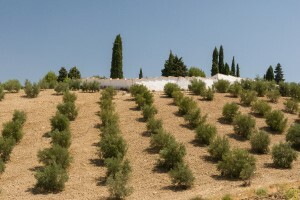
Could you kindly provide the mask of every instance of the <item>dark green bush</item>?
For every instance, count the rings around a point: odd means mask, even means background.
[[[176,91],[180,91],[180,89],[178,85],[174,83],[168,83],[166,84],[165,84],[164,88],[164,92],[167,96],[171,98],[172,97],[172,93]]]
[[[183,97],[179,105],[179,114],[181,115],[185,115],[190,111],[197,109],[197,104],[193,99],[192,97]]]
[[[290,84],[286,82],[280,82],[279,85],[279,91],[281,96],[286,97],[290,96]]]
[[[258,93],[256,94],[260,97],[266,96],[265,95],[268,89],[268,85],[266,81],[259,80],[255,82],[255,85],[254,90]]]
[[[85,92],[95,92],[100,91],[100,83],[97,81],[83,81],[81,87],[82,91]]]
[[[229,152],[230,148],[228,139],[224,136],[222,137],[218,136],[213,140],[211,141],[209,147],[208,146],[208,151],[213,160],[218,161],[222,160],[222,156]]]
[[[25,81],[25,85],[24,89],[25,93],[28,98],[36,98],[38,95],[40,91],[40,86],[38,84],[34,83],[33,84],[29,81],[27,80]]]
[[[55,113],[57,114],[50,119],[52,129],[51,129],[52,131],[56,130],[56,129],[60,131],[69,130],[70,123],[69,119],[64,115],[59,113]]]
[[[198,143],[202,144],[209,145],[212,140],[213,140],[216,135],[217,131],[215,126],[206,123],[202,123],[196,128],[195,133],[196,131],[195,139],[196,139]]]
[[[259,131],[255,133],[250,137],[250,142],[252,151],[260,154],[267,153],[269,150],[270,139],[269,136],[266,132],[262,131]]]
[[[3,124],[2,136],[5,138],[7,138],[11,137],[17,142],[18,142],[22,139],[23,135],[22,131],[21,129],[22,125],[20,121],[10,121]]]
[[[295,99],[299,101],[300,101],[300,85],[296,83],[292,82],[291,84],[290,82],[290,94],[291,98]]]
[[[173,141],[166,144],[166,146],[159,152],[160,156],[159,163],[158,161],[159,166],[161,166],[169,170],[173,168],[178,164],[183,162],[183,158],[186,154],[186,150],[184,145],[176,142],[177,141]]]
[[[177,106],[179,106],[182,99],[183,99],[184,95],[181,91],[174,91],[172,94],[174,104]]]
[[[257,101],[253,103],[251,108],[252,112],[257,114],[261,116],[266,116],[267,113],[271,111],[271,106],[266,102],[262,100],[257,100]]]
[[[223,160],[218,163],[218,170],[221,171],[221,175],[224,176],[231,178],[240,178],[244,180],[250,179],[256,167],[256,159],[245,150],[241,149],[234,149],[223,156]]]
[[[273,146],[272,151],[272,155],[273,163],[275,167],[284,168],[291,168],[292,162],[297,159],[297,154],[292,148],[290,143],[284,143],[280,142],[279,144]]]
[[[241,81],[241,85],[244,91],[245,90],[254,90],[255,86],[255,81],[248,79],[244,79],[242,80]]]
[[[289,99],[284,103],[285,107],[285,111],[292,114],[297,114],[299,110],[299,104],[298,100],[294,99]]]
[[[232,102],[233,103],[226,103],[223,107],[222,113],[223,117],[224,120],[228,123],[232,123],[234,118],[238,113],[239,107],[236,103]]]
[[[161,119],[156,119],[153,117],[149,119],[147,123],[147,131],[151,133],[152,134],[156,134],[160,131],[159,130],[163,128],[163,124]]]
[[[276,90],[274,90],[267,92],[267,98],[273,103],[277,103],[279,98],[280,98],[280,92],[279,91],[275,89]]]
[[[292,146],[293,147],[297,149],[300,149],[300,124],[296,123],[292,125],[291,125],[289,129],[288,130],[286,137],[286,140],[288,143],[289,141]]]
[[[101,137],[101,139],[99,144],[100,150],[100,154],[104,159],[108,158],[115,157],[123,158],[126,153],[127,149],[127,145],[124,139],[119,135],[116,135],[108,134]]]
[[[238,96],[239,98],[240,92],[241,94],[243,87],[242,89],[241,83],[240,83],[236,81],[232,84],[231,84],[228,90],[228,91],[232,96],[237,98]]]
[[[46,83],[42,83],[48,86],[46,87],[48,88],[43,88],[46,89],[54,89],[57,83],[57,77],[55,73],[55,72],[50,71],[44,76],[45,77],[41,80]]]
[[[65,148],[69,148],[71,144],[71,134],[69,130],[67,130],[61,131],[55,130],[51,132],[50,135],[52,139],[52,144],[54,145],[58,145]]]
[[[129,90],[130,94],[131,92],[132,97],[136,97],[138,94],[142,94],[148,90],[149,89],[145,86],[140,84],[135,84],[131,86]]]
[[[3,86],[0,84],[0,100],[1,102],[4,98],[5,94]]]
[[[104,126],[102,126],[100,127],[101,135],[102,136],[110,134],[111,135],[115,135],[120,133],[120,129],[118,123],[117,125],[117,121],[116,124],[112,124],[114,123]]]
[[[129,161],[127,159],[124,161],[123,162],[121,158],[110,157],[112,158],[106,158],[104,162],[107,169],[106,175],[107,177],[111,176],[116,177],[114,176],[118,173],[117,172],[121,171],[126,175],[128,175],[131,171],[131,169]]]
[[[280,133],[282,133],[286,127],[287,123],[287,118],[285,118],[283,113],[279,110],[275,110],[270,112],[266,115],[266,122],[268,126],[269,126],[272,131],[276,131]]]
[[[196,95],[200,95],[201,97],[204,93],[206,89],[206,85],[205,82],[201,81],[202,80],[193,79],[190,83],[192,84],[188,85],[188,89],[194,93]]]
[[[0,174],[4,172],[5,170],[5,164],[1,158],[0,159]]]
[[[68,117],[69,120],[74,121],[78,114],[78,109],[76,107],[74,102],[65,102],[67,103],[58,104],[57,107],[58,112]]]
[[[101,111],[113,111],[111,112],[115,111],[115,106],[112,100],[113,99],[107,98],[101,98],[100,101],[100,105]]]
[[[110,110],[102,110],[100,113],[100,118],[102,122],[102,126],[116,126],[114,125],[118,124],[118,118],[119,120],[117,113],[114,112]]]
[[[192,187],[195,179],[191,170],[188,165],[183,163],[178,163],[174,168],[170,170],[169,174],[171,178],[172,183],[174,186],[186,189]]]
[[[245,90],[241,92],[240,97],[241,98],[240,101],[243,105],[248,106],[250,106],[253,101],[254,103],[257,99],[257,93],[254,91],[247,91]]]
[[[5,162],[9,160],[10,156],[11,151],[12,153],[13,148],[15,145],[15,139],[11,137],[8,138],[0,137],[0,156],[2,160],[3,161]]]
[[[116,90],[112,87],[110,85],[108,88],[107,86],[103,92],[105,92],[109,94],[111,98],[117,94]]]
[[[69,91],[69,87],[68,83],[64,82],[60,82],[57,84],[56,85],[54,89],[57,94],[62,94]]]
[[[55,192],[62,191],[64,188],[65,183],[68,179],[68,175],[65,169],[64,169],[60,166],[56,164],[52,164],[54,165],[49,165],[37,171],[36,175],[35,173],[35,178],[37,179],[36,188],[39,192]]]
[[[202,117],[200,108],[195,108],[197,109],[189,110],[187,114],[185,115],[184,116],[185,121],[187,121],[188,122],[190,127],[192,128],[196,128],[198,126],[202,124],[206,121],[207,115],[203,116]]]
[[[148,105],[152,105],[153,103],[153,94],[148,90],[146,91],[145,92],[141,94],[137,94],[135,99],[136,103],[137,104],[139,109],[141,109],[143,106]]]
[[[50,89],[48,88],[50,87],[48,82],[44,79],[40,79],[38,83],[40,90]]]
[[[63,147],[59,145],[54,145],[50,148],[47,148],[43,150],[38,152],[38,156],[39,162],[41,162],[47,166],[47,165],[51,165],[56,164],[60,166],[64,169],[66,169],[70,166],[71,158],[69,154],[68,149]]]
[[[142,111],[143,119],[146,121],[150,120],[149,119],[154,117],[157,113],[158,112],[156,108],[154,107],[156,106],[150,105],[145,105],[142,107]]]
[[[218,80],[218,81],[213,84],[213,85],[217,92],[222,93],[226,93],[228,90],[230,86],[230,82],[226,80]]]
[[[68,82],[70,90],[75,91],[80,90],[81,84],[81,80],[77,79],[70,79]]]
[[[235,117],[233,122],[234,126],[234,129],[235,133],[241,136],[246,139],[249,139],[252,133],[254,132],[256,123],[254,118],[249,115],[245,114],[245,115],[240,114]]]
[[[163,129],[159,129],[158,133],[156,134],[152,134],[151,136],[150,145],[151,149],[158,151],[159,151],[165,147],[168,143],[172,143],[176,142],[174,136],[169,133],[166,133]]]
[[[27,117],[25,112],[23,111],[15,110],[13,114],[13,118],[12,121],[17,122],[19,122],[22,126],[26,121]]]
[[[77,97],[75,93],[72,93],[67,91],[67,93],[66,91],[63,95],[63,101],[64,103],[69,102],[75,102],[77,99]]]
[[[22,87],[19,81],[15,79],[11,80],[9,80],[4,83],[4,89],[11,93],[12,92],[19,92],[19,91]]]
[[[202,95],[203,99],[208,101],[212,101],[214,98],[214,93],[215,93],[213,89],[211,88],[207,88],[209,89],[206,89]]]

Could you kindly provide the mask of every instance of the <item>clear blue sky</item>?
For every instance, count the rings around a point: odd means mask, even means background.
[[[69,69],[75,65],[80,69],[83,76],[102,75],[109,77],[113,42],[117,34],[121,34],[123,42],[123,71],[126,78],[137,77],[141,66],[146,77],[160,76],[164,63],[168,56],[170,50],[182,58],[187,66],[196,66],[202,68],[210,76],[212,53],[215,46],[223,45],[226,62],[230,64],[233,56],[241,68],[241,77],[248,77],[263,76],[269,65],[275,66],[279,61],[282,65],[286,80],[300,82],[300,0],[243,0],[205,0],[105,0],[0,0],[0,81],[16,78],[23,81],[27,78],[35,82],[51,69],[56,72],[63,66]]]

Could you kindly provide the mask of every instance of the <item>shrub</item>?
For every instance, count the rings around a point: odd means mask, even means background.
[[[291,126],[288,131],[286,137],[286,141],[291,143],[292,146],[297,149],[300,149],[300,124],[296,123],[292,125]]]
[[[91,81],[93,82],[89,82],[89,89],[88,87],[89,92],[96,92],[100,91],[100,83],[96,81]]]
[[[231,178],[240,178],[244,180],[251,178],[256,167],[255,160],[256,159],[245,150],[241,149],[234,149],[223,156],[223,160],[218,163],[218,170],[221,171],[221,175]]]
[[[26,80],[25,82],[25,86],[24,90],[27,97],[30,98],[36,98],[38,95],[40,91],[40,86],[38,84],[34,83],[32,84],[30,81]]]
[[[209,147],[208,146],[208,151],[213,160],[218,161],[222,160],[222,156],[229,152],[230,148],[228,139],[224,136],[223,137],[217,136],[216,138],[211,141]]]
[[[129,180],[129,175],[125,174],[122,170],[116,173],[115,176],[109,176],[107,180],[108,189],[110,193],[111,198],[116,199],[122,199],[128,196],[132,193],[132,188],[127,186],[128,178]]]
[[[161,166],[162,166],[169,170],[170,169],[174,168],[176,165],[183,162],[183,158],[186,154],[186,150],[184,145],[182,144],[180,144],[175,141],[167,143],[167,144],[160,152],[160,159],[158,164]]]
[[[22,126],[20,121],[10,121],[3,124],[2,136],[5,138],[7,138],[11,137],[17,142],[18,142],[22,139],[23,135],[21,128],[21,126]]]
[[[232,200],[231,196],[228,194],[227,194],[221,198],[223,199],[221,200]]]
[[[195,179],[192,172],[187,164],[182,163],[178,163],[174,168],[170,170],[169,174],[171,178],[172,182],[173,185],[182,188],[189,188],[194,185],[193,184]]]
[[[291,144],[289,143],[284,143],[280,142],[279,144],[273,146],[272,151],[272,155],[273,163],[275,167],[284,168],[291,168],[292,163],[295,159],[296,161],[297,156],[296,152],[291,148]]]
[[[240,93],[240,97],[241,99],[240,100],[242,104],[246,106],[250,106],[253,101],[254,103],[257,99],[257,93],[254,91],[242,91],[241,95]]]
[[[104,163],[107,168],[106,176],[108,177],[111,176],[115,177],[116,173],[119,171],[121,171],[125,174],[129,174],[131,171],[131,169],[129,161],[126,159],[123,163],[122,160],[123,159],[119,158],[112,157],[110,158],[105,159]]]
[[[292,83],[294,82],[290,83],[290,94],[291,98],[295,99],[299,101],[300,101],[300,85],[296,83]]]
[[[259,100],[253,103],[251,108],[252,112],[257,114],[261,116],[266,116],[267,113],[271,111],[271,106],[266,102],[262,100]]]
[[[5,170],[5,164],[1,158],[0,159],[0,174],[4,172]]]
[[[38,152],[39,163],[40,162],[41,162],[47,166],[47,165],[51,165],[56,164],[60,166],[64,169],[66,169],[70,166],[71,158],[69,154],[68,149],[60,146],[58,145],[53,145],[51,148],[47,148],[43,150]]]
[[[290,99],[288,100],[284,103],[286,112],[293,114],[296,114],[298,112],[299,108],[299,102],[297,100],[293,99]]]
[[[117,94],[116,90],[112,87],[110,85],[108,88],[107,86],[103,92],[105,92],[109,94],[111,98]]]
[[[194,93],[196,95],[201,95],[201,97],[204,93],[206,89],[206,85],[205,82],[204,82],[200,80],[194,79],[192,80],[191,81],[189,86],[188,84],[188,89]]]
[[[191,77],[195,76],[198,77],[206,77],[205,72],[203,70],[196,67],[191,67],[188,71],[188,76]]]
[[[119,135],[115,135],[107,134],[102,137],[99,144],[100,150],[100,154],[104,159],[108,158],[115,157],[123,158],[127,150],[127,145],[124,139]]]
[[[63,95],[63,101],[64,103],[69,102],[75,102],[77,99],[77,97],[75,93],[65,92]]]
[[[290,200],[295,200],[299,199],[299,189],[293,188],[291,188],[287,190],[284,195],[285,199]]]
[[[54,165],[50,165],[46,166],[42,169],[38,170],[36,174],[35,175],[36,180],[37,178],[36,188],[38,191],[43,192],[55,192],[62,191],[64,188],[65,183],[68,179],[68,176],[66,170],[65,170],[60,166],[56,164],[52,164]]]
[[[262,188],[260,188],[255,191],[256,195],[260,196],[258,197],[264,197],[268,195],[266,194],[268,194],[266,189]]]
[[[156,134],[160,131],[159,130],[163,128],[163,124],[161,119],[156,119],[153,117],[149,119],[147,123],[147,131],[151,133],[152,134]]]
[[[203,116],[202,117],[200,108],[195,108],[197,109],[189,110],[187,114],[185,115],[184,116],[185,121],[187,121],[188,122],[190,127],[195,128],[200,125],[204,123],[206,121],[207,115]]]
[[[222,93],[226,93],[228,91],[230,84],[230,82],[226,80],[218,80],[218,81],[213,84],[213,85],[217,92]]]
[[[15,139],[14,139],[11,137],[8,138],[0,137],[0,154],[1,160],[5,162],[9,160],[10,156],[11,151],[12,153],[13,148],[15,145]]]
[[[129,90],[130,94],[131,92],[132,97],[136,97],[138,93],[139,94],[142,94],[148,90],[146,86],[139,84],[135,84],[131,86]]]
[[[0,83],[0,101],[2,101],[4,99],[5,93],[2,85]]]
[[[168,97],[172,97],[172,93],[176,91],[180,91],[180,89],[178,85],[174,83],[169,83],[165,84],[164,88],[164,92]]]
[[[40,79],[38,83],[38,85],[41,91],[42,90],[49,89],[49,87],[50,87],[48,82],[44,79]]]
[[[268,126],[269,126],[272,131],[279,131],[277,132],[282,133],[286,127],[287,123],[287,118],[284,118],[284,114],[279,110],[275,110],[270,112],[266,115],[266,122]]]
[[[102,126],[116,126],[114,125],[118,124],[118,115],[114,112],[110,110],[102,110],[100,113],[100,118],[102,122]]]
[[[198,143],[202,144],[209,145],[212,140],[213,140],[215,136],[217,131],[215,126],[210,124],[202,123],[197,127],[195,131],[196,131],[195,139],[196,139]]]
[[[279,91],[281,96],[286,97],[290,96],[290,84],[286,82],[280,82],[279,85]]]
[[[58,85],[57,83],[54,89],[57,94],[62,94],[68,91],[69,91],[69,87],[68,83],[63,82],[59,82]]]
[[[54,89],[57,83],[57,77],[55,73],[55,72],[50,71],[44,76],[43,80],[47,83],[48,87],[44,89]]]
[[[70,79],[68,82],[70,90],[75,91],[80,90],[81,82],[81,80],[77,79]]]
[[[241,79],[241,85],[244,90],[254,90],[255,86],[255,81],[248,79],[245,80],[244,78],[242,81]]]
[[[165,147],[168,143],[171,143],[176,142],[174,136],[169,133],[166,133],[163,129],[159,129],[158,133],[156,134],[152,134],[151,136],[150,145],[151,149],[158,151],[159,151]]]
[[[27,114],[23,111],[15,110],[13,114],[13,118],[12,121],[17,122],[19,122],[22,126],[25,122],[27,118],[26,115]]]
[[[54,145],[58,145],[65,148],[69,148],[71,144],[71,134],[69,130],[67,130],[61,131],[55,130],[51,132],[50,135],[52,139],[52,144]]]
[[[197,104],[193,99],[192,97],[183,97],[180,103],[179,108],[179,114],[184,115],[185,115],[190,111],[195,110],[197,108]]]
[[[255,125],[256,123],[254,118],[249,115],[244,115],[240,114],[235,117],[233,123],[234,125],[234,129],[235,133],[241,136],[246,139],[249,139],[251,135],[255,129]]]
[[[156,113],[157,115],[157,109],[152,105],[145,105],[142,107],[142,111],[143,119],[146,121],[150,120],[149,119],[154,117],[155,115]]]
[[[100,129],[101,133],[101,136],[108,135],[108,134],[115,135],[120,133],[120,129],[118,124],[108,124],[110,125],[103,126],[102,125]]]
[[[184,95],[181,91],[174,91],[172,94],[174,104],[177,106],[179,106],[182,99],[183,99]]]
[[[238,113],[239,107],[237,104],[232,102],[233,103],[226,103],[223,107],[222,113],[224,120],[228,123],[232,123],[234,118]]]
[[[111,112],[115,111],[115,106],[113,102],[112,103],[112,99],[108,98],[110,99],[106,98],[101,98],[100,101],[100,105],[101,111],[113,111]]]
[[[68,102],[60,104],[57,105],[57,109],[59,112],[60,113],[68,117],[68,119],[72,121],[76,118],[78,114],[78,110],[77,110],[74,102]]]
[[[64,115],[59,113],[55,113],[57,114],[50,119],[50,120],[52,128],[52,131],[56,130],[56,129],[60,131],[69,130],[69,126],[70,124],[69,119]]]
[[[250,138],[250,142],[252,151],[260,154],[267,153],[269,150],[270,139],[268,134],[267,133],[263,131],[261,131],[254,133]]]
[[[147,91],[141,94],[137,94],[135,99],[139,109],[141,109],[143,106],[148,105],[152,105],[153,103],[153,95],[148,89]]]
[[[212,101],[214,98],[214,93],[215,93],[213,89],[211,88],[207,88],[209,89],[206,89],[202,95],[202,97],[205,99],[203,100]]]
[[[8,91],[9,92],[19,92],[19,91],[21,88],[22,87],[19,81],[15,79],[11,80],[9,80],[4,83],[4,89]]]
[[[232,84],[231,84],[228,90],[228,91],[232,96],[237,98],[238,96],[239,98],[240,92],[241,94],[243,88],[242,87],[240,83],[236,81]]]
[[[277,103],[280,96],[280,92],[277,90],[274,90],[267,92],[267,98],[273,103]]]
[[[265,96],[266,92],[267,92],[268,86],[266,81],[259,80],[255,82],[255,86],[254,89],[257,93],[257,95],[261,97]]]

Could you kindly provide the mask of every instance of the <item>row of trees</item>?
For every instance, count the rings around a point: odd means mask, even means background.
[[[270,66],[267,70],[265,76],[264,74],[264,79],[268,81],[273,81],[275,80],[278,85],[279,82],[283,82],[285,80],[284,77],[283,71],[280,63],[278,63],[274,71],[272,66],[270,64]],[[275,75],[274,74],[275,71]]]

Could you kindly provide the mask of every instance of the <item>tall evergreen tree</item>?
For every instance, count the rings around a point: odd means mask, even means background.
[[[275,78],[274,78],[277,84],[280,82],[285,80],[284,77],[283,71],[281,66],[279,62],[276,67],[274,73],[275,71]]]
[[[120,34],[116,36],[113,47],[112,52],[111,71],[110,69],[111,75],[110,73],[110,78],[118,78],[122,79],[123,77],[123,69],[122,58],[123,60],[122,51],[122,40]]]
[[[236,71],[236,77],[240,77],[240,69],[239,64],[237,64]]]
[[[81,74],[79,70],[78,70],[76,66],[75,66],[73,67],[69,70],[68,78],[69,77],[71,79],[80,79],[81,78]]]
[[[143,78],[143,75],[142,68],[140,68],[139,77],[139,79]]]
[[[218,58],[219,54],[218,56],[218,51],[216,47],[215,48],[213,52],[212,61],[211,76],[213,76],[218,73],[219,73],[218,62]]]
[[[58,83],[59,82],[63,82],[68,76],[68,73],[66,69],[67,68],[61,67],[60,71],[59,69],[59,74],[57,78]]]
[[[225,63],[225,67],[224,74],[226,75],[230,75],[230,69],[228,63]]]
[[[183,76],[187,76],[187,68],[182,59],[182,57],[180,58],[179,59],[177,55],[174,56],[172,52],[171,50],[169,56],[168,60],[166,60],[164,65],[164,69],[161,70],[162,74],[162,76],[176,76],[174,77]]]
[[[218,63],[219,73],[224,74],[225,74],[224,58],[223,46],[221,44],[219,52],[219,61]]]
[[[266,80],[269,81],[273,81],[274,79],[274,73],[273,68],[270,64],[270,66],[267,70],[265,77]]]
[[[235,70],[236,72],[235,67],[236,69],[235,63],[235,59],[233,56],[231,67],[231,75],[234,76],[236,75],[236,73]]]

